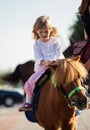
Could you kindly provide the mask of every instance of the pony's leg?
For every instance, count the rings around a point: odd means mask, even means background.
[[[77,127],[76,126],[68,125],[64,125],[63,127],[62,125],[62,130],[77,130]]]
[[[61,130],[63,129],[59,128],[58,129],[54,127],[49,127],[48,129],[48,127],[43,130]]]
[[[68,123],[63,122],[65,123],[62,125],[62,130],[77,130],[77,122],[73,120],[72,123],[66,122]],[[76,121],[78,117],[77,115],[76,119]]]
[[[68,123],[64,123],[62,126],[62,128],[57,128],[59,129],[52,127],[46,128],[43,130],[77,130],[77,126],[76,122],[72,121],[74,122],[70,124]]]

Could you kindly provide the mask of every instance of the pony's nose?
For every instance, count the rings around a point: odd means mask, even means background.
[[[82,97],[78,100],[78,104],[81,109],[83,109],[87,108],[88,100],[88,98],[86,97]]]

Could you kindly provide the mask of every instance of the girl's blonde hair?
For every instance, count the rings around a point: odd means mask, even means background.
[[[50,36],[57,37],[58,37],[58,33],[57,29],[52,23],[49,17],[50,16],[40,16],[40,18],[39,16],[34,24],[32,32],[33,34],[33,39],[35,39],[35,40],[39,39],[39,37],[37,33],[38,30],[44,28],[44,27],[51,30]]]
[[[90,0],[82,0],[80,7],[78,9],[80,14],[83,15],[87,8],[90,3]]]

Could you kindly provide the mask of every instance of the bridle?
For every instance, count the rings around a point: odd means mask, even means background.
[[[68,102],[68,105],[71,109],[74,105],[75,107],[75,102],[72,101],[71,98],[73,95],[79,91],[83,90],[86,91],[86,89],[84,87],[80,86],[78,86],[74,88],[67,94],[63,86],[64,85],[61,85],[58,87],[56,82],[55,79],[55,75],[52,75],[52,83],[56,89],[56,87],[61,88],[60,89],[62,93],[63,93],[65,98],[66,98]]]
[[[86,91],[84,87],[80,86],[78,86],[73,89],[67,94],[63,86],[61,85],[60,84],[60,89],[62,93],[63,93],[65,98],[66,98],[68,102],[68,106],[71,108],[75,106],[75,102],[72,101],[71,98],[73,95],[79,91],[83,90]]]

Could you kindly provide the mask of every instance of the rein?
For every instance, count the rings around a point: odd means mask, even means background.
[[[67,94],[64,89],[62,85],[60,85],[60,88],[61,90],[65,96],[66,97],[69,99],[77,92],[81,90],[85,90],[84,91],[86,90],[81,86],[78,86],[74,88],[74,89],[70,91],[68,95]],[[52,83],[56,89],[57,85],[55,78],[55,75],[52,75],[51,79]]]

